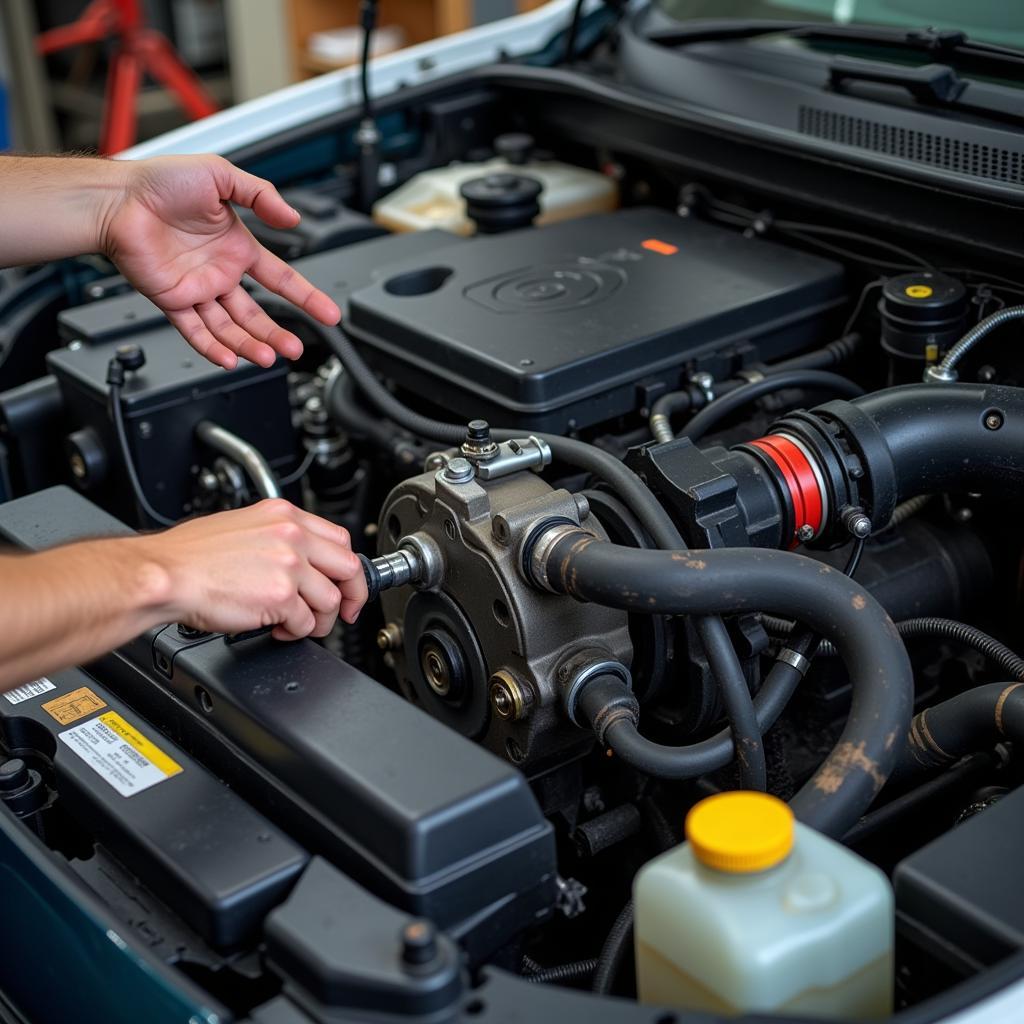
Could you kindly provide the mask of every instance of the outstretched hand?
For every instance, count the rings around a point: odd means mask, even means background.
[[[232,209],[232,203],[249,208],[271,227],[292,228],[299,222],[299,213],[289,206],[271,183],[246,172],[217,155],[161,157],[127,164],[125,192],[109,205],[101,229],[102,247],[131,284],[159,307],[191,346],[212,362],[231,370],[240,356],[262,366],[271,366],[278,354],[293,360],[303,352],[300,339],[274,322],[240,284],[245,274],[326,325],[338,323],[341,311],[330,298],[258,242]]]

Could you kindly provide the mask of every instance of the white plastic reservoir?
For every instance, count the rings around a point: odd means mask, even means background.
[[[686,820],[686,842],[646,864],[634,880],[635,948],[639,996],[641,1002],[734,1015],[757,1011],[831,1018],[882,1018],[892,1013],[894,912],[891,886],[882,871],[835,842],[796,822],[786,803],[761,793],[734,792],[715,795],[694,806]]]
[[[514,164],[503,158],[496,158],[485,162],[457,164],[420,173],[373,206],[373,218],[380,224],[392,231],[412,231],[438,228],[465,235],[473,234],[476,225],[466,216],[466,205],[459,193],[460,186],[468,180],[496,173],[514,172],[537,179],[544,186],[539,198],[541,212],[535,223],[542,224],[613,210],[618,206],[618,185],[613,179],[601,173],[554,161],[531,160]]]

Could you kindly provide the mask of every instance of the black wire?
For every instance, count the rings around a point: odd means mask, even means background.
[[[572,64],[575,58],[575,52],[579,29],[582,17],[582,11],[586,0],[576,0],[570,25],[568,30],[565,49],[564,60],[566,64]]]
[[[114,426],[123,461],[135,499],[143,513],[156,524],[167,527],[176,525],[176,520],[165,517],[154,509],[145,496],[135,468],[124,423],[121,401],[121,384],[109,383],[110,406]]]
[[[786,220],[772,221],[773,227],[788,231],[796,231],[848,239],[846,240],[865,242],[897,254],[909,260],[912,265],[919,266],[928,269],[934,269],[933,264],[914,253],[902,247],[878,238],[874,238],[850,230]]]
[[[877,279],[866,284],[861,291],[858,299],[841,333],[841,337],[847,336],[860,315],[863,308],[869,291],[877,287],[879,288],[884,285],[884,280]]]
[[[301,479],[308,471],[316,457],[315,450],[309,450],[298,467],[286,476],[278,479],[279,486],[284,487],[291,485]]]
[[[709,404],[692,418],[682,432],[682,436],[687,437],[695,443],[721,424],[723,420],[753,400],[789,388],[821,389],[833,392],[845,398],[856,397],[863,394],[863,389],[843,376],[826,371],[814,370],[793,370],[772,374],[739,387]]]
[[[362,0],[360,16],[363,33],[360,75],[363,106],[363,119],[369,121],[373,119],[374,113],[368,78],[373,34],[376,26],[377,16],[377,0]]]

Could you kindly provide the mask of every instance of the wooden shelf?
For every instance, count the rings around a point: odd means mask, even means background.
[[[412,45],[471,27],[471,0],[380,0],[378,19],[380,25],[397,24],[404,30],[407,45]],[[360,0],[290,0],[288,7],[291,36],[292,64],[299,75],[320,73],[322,63],[307,53],[307,41],[312,33],[358,24]]]

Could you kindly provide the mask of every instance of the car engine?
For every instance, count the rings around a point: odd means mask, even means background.
[[[70,296],[21,325],[9,314],[0,353],[0,537],[26,551],[283,497],[347,527],[362,558],[372,598],[359,620],[319,642],[278,643],[266,635],[213,636],[170,623],[91,665],[43,681],[64,701],[95,701],[155,736],[181,774],[125,801],[65,751],[67,719],[43,709],[31,684],[0,701],[0,746],[15,783],[0,774],[0,797],[32,838],[162,964],[242,1020],[502,1017],[511,1005],[533,1019],[599,1012],[609,1019],[668,1020],[634,1004],[630,886],[643,863],[680,843],[685,812],[701,798],[731,789],[764,790],[891,877],[896,897],[896,1009],[959,991],[1024,949],[1024,911],[1015,892],[1024,665],[1019,654],[1023,553],[1015,512],[1024,480],[1024,367],[1016,337],[1024,285],[971,252],[858,225],[811,201],[641,152],[569,137],[488,97],[476,141],[433,155],[432,167],[529,151],[463,185],[475,233],[388,230],[351,208],[342,172],[281,179],[318,231],[268,239],[345,311],[339,328],[325,328],[255,287],[252,294],[306,343],[300,363],[222,371],[194,357],[153,306],[103,266],[79,260]],[[538,221],[531,166],[558,161],[611,182],[617,208]],[[27,294],[26,276],[5,283],[7,313]],[[574,988],[629,998],[593,1005]],[[27,897],[11,914],[39,912]]]

